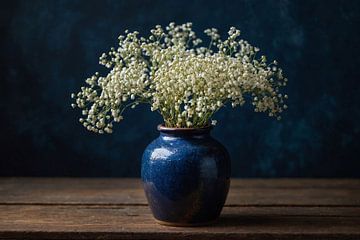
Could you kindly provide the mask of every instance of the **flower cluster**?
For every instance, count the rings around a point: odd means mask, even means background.
[[[151,34],[148,38],[140,37],[138,32],[131,32],[125,31],[125,35],[119,35],[119,45],[117,49],[113,48],[106,54],[101,54],[100,63],[111,70],[106,76],[101,76],[97,73],[86,80],[87,86],[81,88],[80,92],[71,96],[76,100],[71,106],[80,108],[84,117],[80,118],[80,122],[89,130],[100,133],[112,133],[113,123],[123,120],[123,111],[130,107],[134,108],[141,103],[147,103],[151,105],[151,110],[159,112],[163,117],[165,125],[169,127],[203,127],[217,122],[211,118],[219,109],[228,104],[234,107],[243,105],[246,101],[251,101],[256,112],[267,112],[269,116],[280,118],[279,114],[288,107],[283,103],[287,96],[280,93],[281,87],[285,86],[287,81],[276,61],[268,63],[265,56],[255,57],[259,49],[251,45],[246,41],[239,39],[240,31],[233,27],[229,30],[227,39],[221,40],[217,30],[213,28],[203,31],[210,39],[207,47],[201,46],[202,40],[196,37],[191,23],[176,25],[172,22],[164,29],[158,25],[151,30]]]

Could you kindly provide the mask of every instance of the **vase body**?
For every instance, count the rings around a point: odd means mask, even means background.
[[[211,127],[197,129],[185,128],[167,128],[159,125],[160,136],[148,145],[144,152],[142,159],[141,174],[146,197],[154,217],[161,224],[176,226],[191,226],[207,224],[216,220],[219,216],[226,199],[230,183],[230,160],[229,155],[224,146],[210,136]]]

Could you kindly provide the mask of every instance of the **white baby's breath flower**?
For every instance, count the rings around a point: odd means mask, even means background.
[[[84,117],[79,120],[88,130],[100,133],[111,133],[113,126],[112,122],[120,122],[123,118],[123,113],[128,107],[134,108],[140,103],[149,103],[152,111],[158,111],[163,117],[166,127],[203,127],[209,124],[215,125],[217,120],[211,120],[214,113],[229,102],[232,107],[241,106],[245,103],[245,96],[251,96],[255,112],[264,112],[279,119],[279,114],[288,107],[283,101],[289,97],[279,92],[281,88],[288,82],[275,60],[269,65],[264,55],[260,59],[254,58],[259,49],[250,45],[247,41],[238,38],[241,32],[234,27],[230,28],[227,39],[221,40],[217,30],[213,28],[204,31],[210,38],[208,47],[198,45],[204,41],[196,37],[191,23],[179,25],[171,23],[164,29],[157,24],[148,38],[138,37],[139,33],[126,30],[124,35],[119,36],[119,47],[110,49],[109,53],[103,53],[98,62],[111,70],[106,76],[102,76],[97,72],[91,77],[86,79],[87,87],[81,87],[80,93],[70,95],[76,101],[70,106],[80,108]]]

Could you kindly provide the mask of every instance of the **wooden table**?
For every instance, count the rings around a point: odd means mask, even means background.
[[[190,228],[168,227],[156,224],[153,220],[142,190],[140,180],[136,179],[102,179],[58,178],[0,178],[0,239],[15,239],[19,238],[34,239],[293,239],[360,239],[360,180],[268,179],[233,179],[226,205],[218,222],[211,226]]]

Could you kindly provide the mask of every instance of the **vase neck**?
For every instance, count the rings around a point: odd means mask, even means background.
[[[161,136],[173,137],[178,138],[203,138],[209,136],[212,129],[211,125],[201,128],[174,128],[166,127],[163,125],[158,125],[158,129],[160,133]]]

